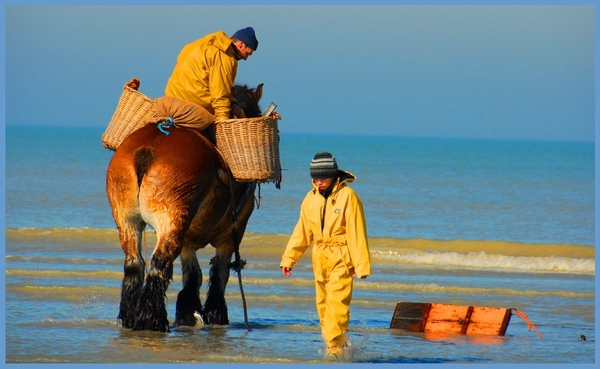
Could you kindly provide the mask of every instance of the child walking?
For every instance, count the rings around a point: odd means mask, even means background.
[[[310,172],[313,187],[307,194],[301,204],[299,218],[283,254],[280,266],[284,276],[291,276],[291,270],[312,243],[312,259],[315,281],[317,311],[319,316],[322,335],[327,347],[326,356],[339,356],[348,343],[347,330],[350,317],[350,305],[352,297],[354,275],[364,279],[370,275],[370,258],[364,212],[360,197],[347,185],[356,178],[352,173],[339,169],[335,158],[330,152],[320,152],[315,155],[310,164]]]

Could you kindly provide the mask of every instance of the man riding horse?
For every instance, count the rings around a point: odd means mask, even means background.
[[[198,104],[214,115],[217,121],[229,119],[231,114],[239,119],[245,117],[244,112],[235,101],[232,95],[232,89],[236,77],[239,60],[246,60],[259,46],[252,26],[238,30],[230,39],[223,31],[212,33],[184,46],[179,55],[176,64],[165,89],[165,95],[175,97]]]
[[[236,181],[219,151],[204,132],[177,126],[164,135],[153,123],[142,127],[126,137],[116,150],[107,169],[106,188],[125,258],[119,315],[122,326],[136,330],[170,331],[165,303],[166,293],[173,275],[173,262],[178,256],[181,262],[183,287],[177,296],[175,325],[193,325],[197,322],[194,313],[199,312],[206,324],[229,324],[225,296],[225,289],[229,276],[232,256],[238,248],[254,206],[254,193],[257,183]],[[262,94],[262,84],[255,89],[233,85],[237,69],[237,60],[246,59],[259,46],[253,29],[249,27],[236,32],[233,38],[228,38],[222,31],[208,35],[184,47],[180,54],[165,91],[167,95],[196,103],[215,115],[216,120],[228,119],[232,115],[239,117],[260,115],[258,102]],[[202,274],[195,252],[209,244],[216,248],[216,254],[210,261],[209,285],[205,305],[201,304],[199,291],[202,284]],[[142,255],[142,234],[148,224],[156,231],[157,241],[146,276],[146,262]]]

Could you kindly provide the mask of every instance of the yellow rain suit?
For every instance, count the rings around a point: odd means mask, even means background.
[[[334,185],[331,193],[326,199],[320,192],[314,180],[312,190],[308,192],[301,205],[300,216],[283,254],[280,266],[292,269],[312,243],[312,259],[316,291],[316,306],[320,321],[323,338],[329,348],[346,346],[346,336],[350,315],[350,303],[352,298],[353,276],[363,278],[370,275],[370,260],[365,219],[362,204],[358,196],[347,184],[355,180],[355,175],[346,171],[339,171],[344,174]]]
[[[208,35],[184,46],[177,58],[177,62],[165,88],[165,95],[174,97],[198,104],[214,115],[217,121],[229,119],[230,115],[232,96],[232,88],[236,77],[238,64],[231,38],[222,31],[219,31]]]

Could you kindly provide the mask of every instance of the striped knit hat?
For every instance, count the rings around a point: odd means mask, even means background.
[[[337,177],[338,173],[338,168],[337,163],[335,157],[331,153],[327,152],[320,152],[315,155],[310,164],[310,174],[312,178],[333,178]]]

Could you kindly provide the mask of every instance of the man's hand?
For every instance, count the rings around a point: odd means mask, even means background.
[[[282,272],[284,276],[288,276],[288,277],[292,275],[291,270],[291,268],[285,267],[281,267]]]

